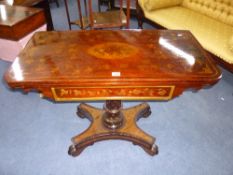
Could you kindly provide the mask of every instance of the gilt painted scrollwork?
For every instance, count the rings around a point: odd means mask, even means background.
[[[53,96],[56,101],[67,101],[72,100],[93,99],[120,99],[124,96],[124,99],[134,99],[142,97],[143,98],[153,99],[160,100],[167,100],[172,98],[173,92],[175,87],[173,86],[154,86],[152,87],[100,87],[95,87],[91,88],[81,87],[61,87],[51,88]]]

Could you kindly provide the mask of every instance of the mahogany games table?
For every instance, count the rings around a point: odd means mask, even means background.
[[[221,72],[215,65],[190,32],[186,31],[158,30],[118,30],[110,31],[100,30],[94,31],[42,32],[36,33],[29,42],[5,74],[5,80],[11,88],[20,88],[27,92],[31,90],[36,90],[41,93],[44,97],[60,102],[67,101],[81,101],[106,100],[103,109],[98,109],[82,102],[78,107],[77,112],[79,117],[88,119],[92,122],[88,129],[79,135],[72,138],[73,143],[70,147],[68,153],[73,156],[79,155],[87,146],[91,145],[95,142],[108,139],[121,139],[130,141],[134,144],[141,146],[145,151],[151,155],[158,153],[158,148],[155,143],[155,138],[145,133],[137,126],[136,121],[142,117],[148,117],[151,113],[150,106],[145,102],[139,105],[126,109],[123,108],[121,100],[169,100],[179,95],[186,89],[192,88],[197,90],[203,87],[215,84],[221,77]]]

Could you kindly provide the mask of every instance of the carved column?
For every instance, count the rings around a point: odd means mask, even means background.
[[[117,129],[121,127],[123,125],[124,117],[121,111],[122,107],[122,103],[121,100],[107,100],[104,105],[104,109],[105,111],[103,115],[103,123],[106,128],[111,129]]]

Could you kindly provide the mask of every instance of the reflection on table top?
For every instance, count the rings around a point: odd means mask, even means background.
[[[221,74],[218,68],[216,68],[211,59],[201,47],[189,31],[147,30],[121,30],[107,31],[99,30],[97,31],[80,31],[58,32],[41,32],[34,35],[30,41],[12,65],[6,75],[7,81],[13,83],[43,83],[45,82],[55,84],[79,84],[83,82],[110,84],[124,83],[127,84],[140,82],[137,85],[161,82],[170,82],[177,83],[197,81],[206,82],[215,82],[220,78]]]
[[[18,6],[0,5],[0,38],[17,41],[21,39],[27,35],[40,27],[46,23],[44,13],[42,9],[31,8],[27,7]]]
[[[29,6],[33,6],[33,5],[43,1],[45,0],[0,0],[0,4],[9,5],[14,5]]]

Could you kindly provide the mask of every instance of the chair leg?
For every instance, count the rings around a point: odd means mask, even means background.
[[[98,9],[100,13],[101,11],[101,6],[100,8],[101,4],[100,0],[98,0]]]
[[[108,10],[111,10],[112,9],[112,5],[110,0],[108,0]]]
[[[138,1],[136,1],[136,11],[137,15],[138,27],[139,29],[143,29],[144,15],[142,10],[138,3]]]

